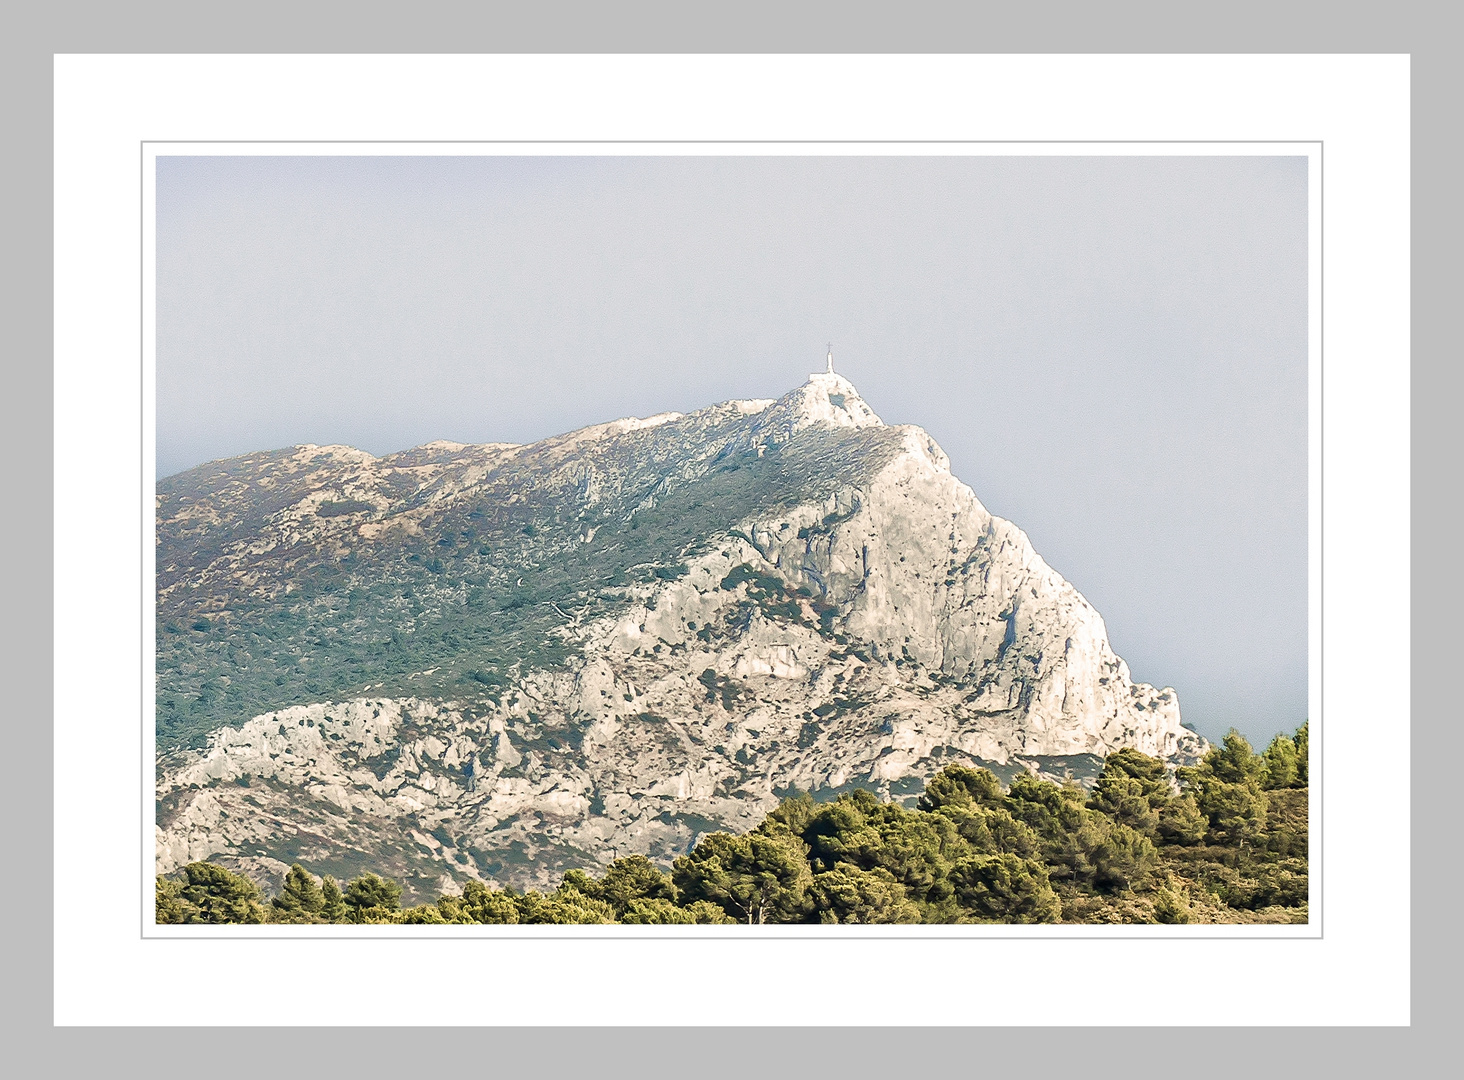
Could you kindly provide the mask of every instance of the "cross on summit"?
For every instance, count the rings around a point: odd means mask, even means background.
[[[809,377],[811,381],[828,386],[842,386],[845,381],[835,373],[833,358],[832,342],[827,349],[825,370],[812,372]]]

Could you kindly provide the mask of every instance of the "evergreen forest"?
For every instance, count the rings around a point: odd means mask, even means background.
[[[786,799],[746,835],[707,832],[666,871],[640,855],[618,858],[598,876],[571,869],[554,892],[515,892],[469,880],[458,895],[443,895],[433,903],[403,907],[399,883],[368,872],[344,884],[295,864],[277,894],[267,897],[256,882],[214,863],[196,862],[156,881],[156,921],[161,924],[602,924],[1305,923],[1308,918],[1308,728],[1304,723],[1292,736],[1278,735],[1261,754],[1234,730],[1196,766],[1169,770],[1163,761],[1128,749],[1110,754],[1092,789],[1019,774],[1006,789],[990,771],[951,764],[930,779],[913,809],[859,789],[822,803],[803,793]]]

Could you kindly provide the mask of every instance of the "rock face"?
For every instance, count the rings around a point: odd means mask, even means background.
[[[748,829],[794,788],[825,798],[856,785],[905,799],[949,761],[1081,776],[1112,750],[1128,746],[1181,763],[1204,753],[1204,740],[1181,725],[1176,693],[1135,682],[1109,645],[1100,615],[1036,554],[1019,528],[989,514],[921,428],[884,425],[847,380],[827,372],[781,398],[607,424],[525,447],[435,444],[380,460],[347,448],[307,447],[207,466],[159,485],[159,724],[213,723],[208,737],[159,742],[158,872],[204,856],[303,861],[314,871],[348,875],[369,868],[399,876],[416,896],[471,878],[534,886],[635,851],[668,861],[709,829]]]

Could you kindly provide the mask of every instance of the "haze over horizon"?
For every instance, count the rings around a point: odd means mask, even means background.
[[[157,475],[168,475],[208,460],[302,443],[345,443],[379,455],[434,440],[527,442],[624,416],[693,411],[724,399],[778,397],[819,369],[831,338],[837,367],[887,423],[916,423],[932,434],[986,507],[1025,530],[1039,553],[1095,605],[1136,678],[1177,689],[1185,720],[1213,740],[1233,724],[1258,744],[1307,718],[1307,178],[1305,158],[1012,158],[160,158],[158,165]]]

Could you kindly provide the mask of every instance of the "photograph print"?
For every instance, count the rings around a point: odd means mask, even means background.
[[[421,150],[177,146],[150,150],[152,347],[144,360],[155,386],[153,709],[150,714],[156,924],[350,924],[367,934],[414,926],[626,925],[701,927],[834,926],[1308,924],[1312,640],[1310,615],[1312,168],[1306,151],[1078,151],[738,149],[508,152],[488,144]]]

